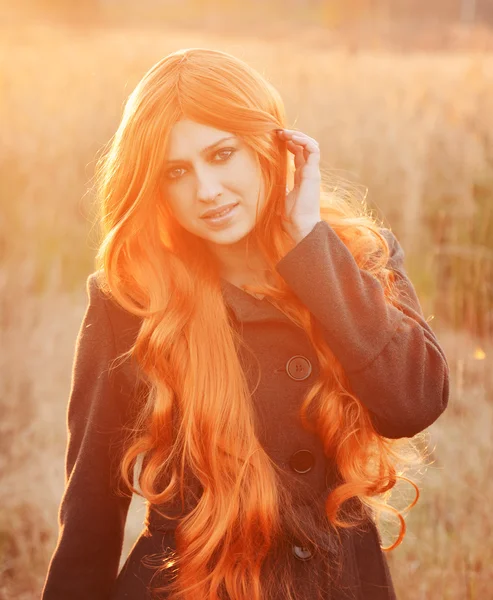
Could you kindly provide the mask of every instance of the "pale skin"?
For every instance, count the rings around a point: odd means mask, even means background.
[[[255,227],[257,209],[261,213],[265,200],[263,181],[252,150],[239,138],[226,131],[222,131],[190,120],[183,119],[175,124],[171,130],[166,159],[163,188],[172,213],[180,225],[193,234],[203,238],[218,258],[221,266],[221,276],[238,286],[268,281],[268,269],[259,251],[255,248],[254,237],[249,235]],[[294,188],[286,193],[286,214],[291,221],[282,224],[297,243],[307,235],[320,220],[320,153],[317,141],[302,132],[286,129],[273,132],[279,139],[286,142],[286,148],[294,154],[295,167]],[[231,203],[238,203],[235,213],[228,225],[219,229],[212,228],[201,217],[207,209],[226,206]],[[177,175],[179,170],[185,170],[185,174]]]

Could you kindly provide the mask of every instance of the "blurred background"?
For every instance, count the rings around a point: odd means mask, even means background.
[[[117,129],[125,100],[144,73],[163,56],[180,48],[199,46],[221,49],[244,59],[270,79],[286,101],[289,127],[299,128],[320,141],[322,166],[367,192],[367,203],[394,230],[406,253],[406,267],[418,293],[425,314],[447,353],[453,376],[449,409],[429,430],[433,462],[422,479],[419,504],[406,516],[407,532],[402,545],[387,555],[399,600],[493,598],[493,519],[487,498],[493,497],[493,363],[493,2],[489,0],[180,0],[86,0],[83,4],[61,0],[1,0],[0,5],[0,407],[0,599],[38,599],[57,536],[57,512],[63,490],[67,404],[75,339],[87,303],[85,281],[92,268],[99,234],[94,219],[93,179],[96,154]],[[140,530],[144,512],[140,499],[131,504],[122,563]]]

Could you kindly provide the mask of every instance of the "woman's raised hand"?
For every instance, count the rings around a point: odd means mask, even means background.
[[[320,208],[320,185],[321,181],[320,168],[320,151],[318,142],[304,133],[288,129],[276,130],[279,138],[285,141],[287,149],[294,154],[295,170],[293,190],[286,189],[286,214],[289,220],[285,225],[286,229],[297,242],[307,235],[321,219]]]

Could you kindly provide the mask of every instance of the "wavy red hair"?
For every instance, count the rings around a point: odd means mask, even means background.
[[[285,598],[295,598],[288,561],[279,561],[271,568],[264,568],[279,539],[287,530],[305,543],[316,543],[318,523],[309,524],[296,509],[287,476],[259,444],[250,392],[237,353],[243,341],[231,325],[220,288],[217,264],[203,241],[176,225],[160,186],[169,130],[181,117],[236,134],[255,151],[264,181],[266,200],[255,227],[258,243],[276,277],[274,284],[251,289],[267,295],[273,303],[309,334],[320,363],[320,377],[299,405],[303,425],[322,439],[326,456],[336,464],[341,479],[324,500],[324,523],[331,528],[358,527],[372,510],[393,512],[402,526],[394,548],[404,537],[405,523],[401,513],[386,502],[399,477],[398,466],[422,463],[422,458],[412,440],[383,438],[375,431],[367,409],[352,392],[343,369],[316,327],[310,314],[276,273],[274,266],[295,244],[283,226],[286,185],[295,172],[285,147],[276,137],[273,129],[285,127],[285,109],[277,90],[249,65],[225,52],[196,48],[174,52],[152,66],[129,96],[120,125],[97,163],[97,189],[103,235],[96,261],[105,290],[125,309],[143,320],[136,341],[126,355],[136,359],[147,383],[147,397],[140,410],[121,463],[121,477],[130,490],[142,496],[164,514],[171,503],[192,494],[190,475],[203,490],[194,507],[178,523],[175,534],[177,552],[170,562],[163,553],[156,575],[174,575],[155,589],[156,597],[164,590],[170,600],[212,600],[228,596],[235,599],[262,600],[283,585]],[[342,194],[330,191],[328,179],[322,172],[321,213],[353,255],[358,265],[372,273],[383,285],[387,301],[398,306],[392,270],[387,267],[389,248],[376,220],[354,193]],[[355,498],[364,511],[343,511],[343,503]],[[133,471],[139,457],[144,457],[136,490]]]

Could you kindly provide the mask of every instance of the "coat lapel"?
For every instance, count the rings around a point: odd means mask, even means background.
[[[293,322],[270,302],[266,297],[262,299],[258,299],[247,292],[236,286],[227,280],[221,278],[221,289],[226,305],[231,311],[236,319],[240,322],[258,322],[275,321],[289,323],[293,325]]]

